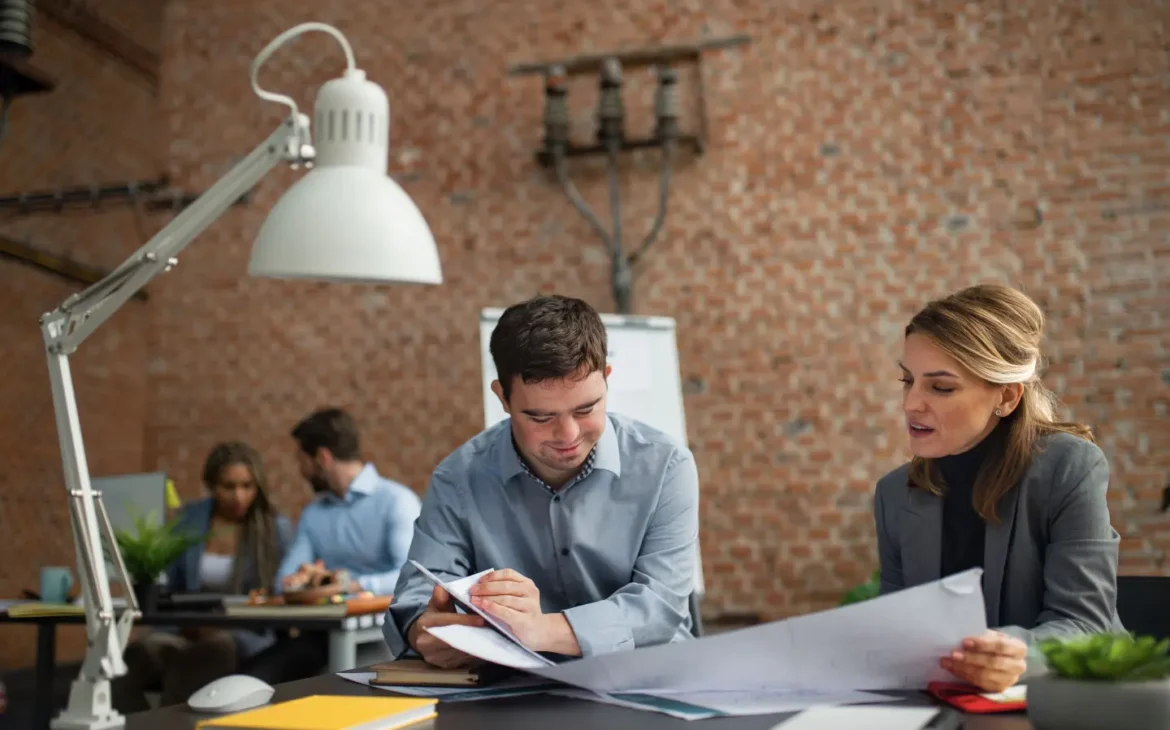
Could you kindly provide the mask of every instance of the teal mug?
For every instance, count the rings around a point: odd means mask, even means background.
[[[62,604],[68,602],[68,594],[73,585],[73,577],[70,567],[43,567],[40,572],[40,591],[41,601],[47,603]]]

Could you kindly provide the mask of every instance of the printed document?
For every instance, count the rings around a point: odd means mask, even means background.
[[[437,627],[429,631],[455,648],[478,657],[601,694],[639,693],[812,691],[826,693],[865,690],[926,689],[928,682],[951,678],[939,665],[939,658],[954,649],[965,638],[987,630],[980,579],[983,571],[979,568],[856,604],[699,639],[577,659],[558,664],[537,663],[518,645],[500,638],[488,639],[491,629],[459,626]]]
[[[772,730],[855,730],[860,727],[869,730],[922,730],[938,713],[938,708],[908,707],[817,707],[805,711],[776,725]]]
[[[536,666],[554,664],[551,661],[526,647],[504,622],[475,606],[471,600],[470,589],[485,575],[492,572],[492,568],[476,574],[445,583],[417,561],[411,560],[411,564],[425,577],[435,585],[443,587],[452,597],[458,606],[466,613],[474,613],[483,618],[485,622],[505,637],[522,653],[527,655],[526,664],[520,665],[503,662],[494,662],[515,668],[526,669],[535,662]],[[502,642],[485,638],[473,632],[466,634],[467,639],[479,644],[484,644],[483,649],[488,651],[488,645],[499,648],[506,642]],[[427,628],[428,632],[439,636],[432,630]],[[517,654],[512,650],[506,650],[511,654]]]

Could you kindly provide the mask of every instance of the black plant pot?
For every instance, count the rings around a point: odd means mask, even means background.
[[[157,583],[152,582],[150,583],[134,583],[133,590],[140,611],[144,614],[155,613],[158,611],[159,599],[161,594],[162,586]]]

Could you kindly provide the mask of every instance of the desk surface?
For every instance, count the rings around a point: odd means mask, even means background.
[[[344,629],[348,619],[359,619],[363,616],[337,617],[303,616],[234,616],[216,611],[166,611],[144,614],[133,622],[137,626],[155,626],[276,629],[323,630]],[[84,614],[68,615],[12,617],[0,612],[0,624],[81,624],[85,622]]]
[[[652,712],[645,712],[585,701],[539,695],[515,698],[440,704],[438,717],[430,723],[413,726],[423,730],[513,730],[529,728],[536,730],[582,730],[589,728],[659,730],[688,728],[692,730],[769,730],[787,715],[758,716],[687,721]],[[373,689],[329,674],[278,686],[273,702],[285,701],[312,694],[353,695],[386,694],[384,690]],[[176,706],[129,715],[125,730],[192,730],[198,721],[207,717]],[[1031,730],[1032,726],[1024,713],[968,716],[963,726],[964,730]],[[925,694],[912,693],[907,701],[920,705],[931,702]]]

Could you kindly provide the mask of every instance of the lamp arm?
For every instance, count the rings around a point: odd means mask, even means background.
[[[309,163],[313,158],[308,117],[298,113],[291,115],[273,134],[109,275],[88,288],[66,299],[58,308],[40,318],[47,353],[55,418],[62,456],[64,480],[70,496],[70,519],[86,619],[87,647],[81,669],[70,690],[68,705],[51,724],[53,730],[102,730],[124,726],[124,718],[111,706],[110,681],[127,673],[123,657],[134,619],[141,616],[132,591],[127,591],[127,608],[115,623],[106,565],[107,552],[124,585],[131,585],[99,493],[92,490],[68,357],[83,341],[157,274],[172,268],[177,255],[280,162]]]
[[[62,329],[50,342],[51,349],[58,349],[69,355],[96,329],[154,277],[177,264],[177,255],[265,176],[270,170],[283,161],[297,165],[311,162],[314,154],[310,142],[309,119],[301,114],[293,114],[275,132],[106,277],[84,290],[69,297],[53,312],[45,316],[50,320],[64,320]]]

